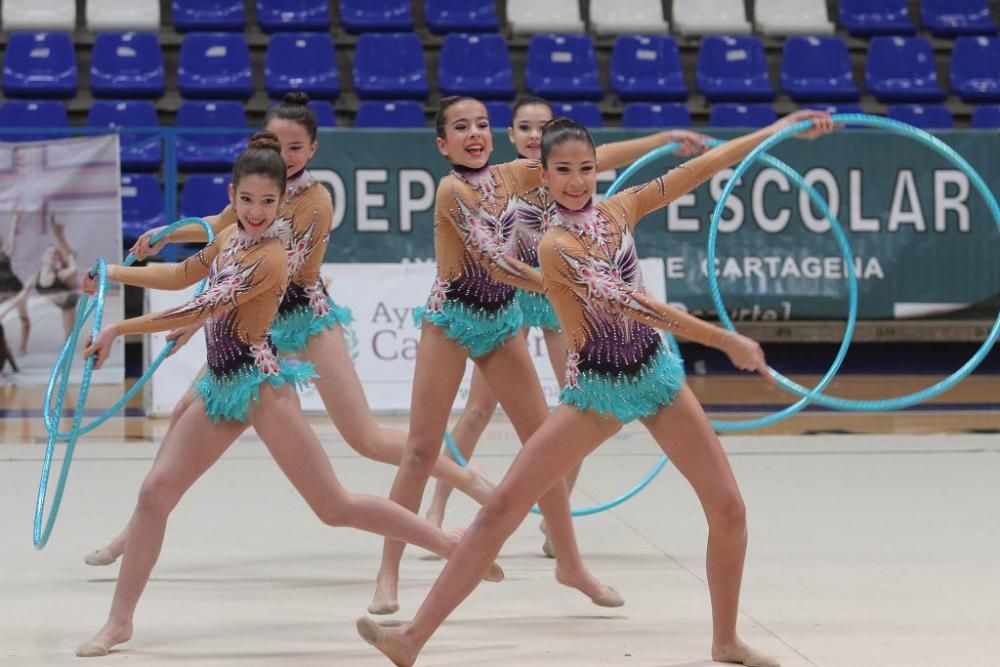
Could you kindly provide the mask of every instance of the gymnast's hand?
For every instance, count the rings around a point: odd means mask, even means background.
[[[84,359],[95,356],[94,369],[100,369],[103,365],[110,353],[111,346],[118,335],[116,325],[111,324],[104,327],[95,339],[88,337],[87,346],[83,352]]]
[[[169,332],[166,336],[166,341],[174,341],[174,345],[168,354],[168,357],[173,355],[190,340],[192,336],[200,330],[201,324],[193,324],[179,328]]]
[[[89,271],[84,273],[81,289],[86,295],[92,296],[96,293],[99,282],[98,275],[93,275],[93,277]]]
[[[757,342],[747,337],[734,332],[728,332],[720,348],[729,358],[733,365],[745,371],[753,371],[759,373],[771,383],[776,383],[768,368],[763,350]]]
[[[687,157],[697,155],[706,151],[710,148],[709,143],[713,138],[697,132],[685,130],[674,130],[667,133],[669,138],[668,143],[677,143],[681,144],[679,148],[674,151],[674,154],[683,157]]]
[[[828,112],[815,110],[801,110],[792,113],[772,124],[771,129],[776,132],[804,121],[811,121],[814,127],[794,135],[798,138],[811,140],[830,133],[842,126],[834,123]]]
[[[150,244],[151,237],[161,229],[159,228],[145,231],[130,249],[130,253],[134,255],[138,261],[142,261],[151,256],[158,254],[167,243],[166,237],[154,245]]]

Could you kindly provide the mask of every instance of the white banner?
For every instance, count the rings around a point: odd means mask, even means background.
[[[420,333],[413,321],[413,308],[425,302],[435,276],[435,266],[431,263],[376,264],[324,264],[323,274],[334,300],[340,305],[350,307],[356,320],[345,330],[349,347],[371,407],[375,411],[408,411],[409,407],[416,351]],[[149,413],[167,416],[205,361],[204,337],[198,334],[183,349],[166,361],[151,383]],[[529,346],[548,401],[555,406],[558,396],[558,383],[548,361],[541,332],[531,330]],[[666,297],[663,259],[651,258],[640,261],[648,292],[661,300]],[[174,292],[150,292],[149,307],[153,310],[168,308],[181,302],[190,295]],[[307,412],[323,412],[324,408],[316,390],[309,388],[302,392],[303,406]],[[470,363],[454,407],[459,410],[465,403],[472,367]],[[158,334],[151,337],[150,358],[158,354],[165,343],[165,335]]]

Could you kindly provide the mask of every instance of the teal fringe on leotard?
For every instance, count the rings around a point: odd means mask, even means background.
[[[313,364],[279,359],[280,372],[276,375],[266,375],[254,366],[223,378],[218,378],[210,371],[194,384],[197,395],[203,396],[206,412],[214,422],[225,420],[247,421],[251,403],[259,403],[260,384],[267,382],[276,389],[287,383],[298,387],[306,384],[317,376]]]
[[[414,309],[413,315],[415,324],[419,327],[424,320],[442,329],[447,337],[455,341],[465,349],[472,359],[488,354],[504,343],[518,332],[523,325],[523,314],[514,300],[496,311],[488,311],[470,307],[460,302],[447,300],[443,303],[441,311],[431,312],[422,306]]]
[[[683,383],[683,371],[675,356],[664,347],[659,348],[651,359],[646,362],[638,371],[627,374],[607,374],[592,370],[580,371],[577,377],[578,388],[565,387],[560,394],[560,403],[574,406],[582,411],[593,410],[605,416],[612,416],[624,423],[640,418],[652,415],[673,402]]]
[[[271,337],[279,353],[286,354],[298,353],[305,349],[312,336],[340,325],[345,326],[353,321],[353,316],[350,308],[338,306],[327,296],[330,309],[328,313],[321,317],[316,317],[312,308],[307,305],[303,305],[283,314],[278,313],[272,325]]]
[[[555,331],[561,331],[559,320],[550,302],[544,294],[518,288],[516,295],[516,301],[523,314],[525,327],[535,327]]]

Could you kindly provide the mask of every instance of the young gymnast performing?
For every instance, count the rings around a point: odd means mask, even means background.
[[[470,97],[447,97],[441,101],[436,120],[438,150],[453,166],[452,172],[439,183],[436,196],[434,233],[437,276],[425,308],[416,309],[415,316],[422,324],[412,392],[409,436],[406,451],[389,497],[416,512],[419,508],[432,464],[438,458],[449,415],[468,359],[473,359],[524,442],[548,416],[548,409],[521,330],[524,318],[516,299],[516,287],[541,292],[541,273],[514,256],[515,220],[525,201],[542,186],[538,162],[522,160],[491,167],[487,164],[492,150],[492,132],[484,104]],[[538,501],[557,557],[556,580],[581,591],[598,606],[621,607],[623,598],[612,587],[601,584],[585,567],[575,542],[566,488],[560,482]],[[390,540],[385,541],[375,594],[368,612],[375,614],[393,613],[399,609],[397,590],[404,543]]]
[[[761,346],[746,337],[720,329],[649,297],[643,289],[632,229],[644,216],[695,188],[720,170],[742,160],[754,147],[780,129],[808,119],[814,128],[800,135],[811,138],[832,131],[833,125],[827,113],[804,111],[696,157],[659,178],[593,205],[597,168],[593,141],[584,127],[563,118],[547,126],[541,146],[545,183],[559,206],[539,249],[546,294],[556,310],[570,349],[561,405],[526,442],[490,500],[484,505],[412,621],[390,630],[365,617],[358,620],[358,633],[398,666],[412,666],[425,644],[456,607],[470,594],[484,571],[539,497],[579,462],[631,420],[639,419],[694,488],[708,520],[707,570],[713,618],[712,657],[716,661],[770,667],[779,663],[745,644],[735,631],[747,536],[744,502],[724,451],[698,401],[683,383],[679,366],[656,329],[662,329],[723,351],[736,367],[769,376]]]
[[[658,132],[642,138],[601,145],[596,150],[599,171],[621,168],[657,147],[671,143],[681,144],[676,153],[685,158],[707,150],[707,136],[691,131],[675,130]],[[526,338],[529,328],[536,327],[542,332],[549,359],[556,377],[561,387],[565,371],[566,348],[555,313],[544,294],[518,288],[516,299],[525,320],[520,334]],[[456,444],[466,460],[470,460],[476,445],[496,409],[497,401],[481,372],[474,368],[466,406],[451,432]],[[555,211],[555,203],[543,187],[525,198],[517,211],[514,230],[516,255],[521,261],[538,268],[537,247]],[[545,99],[534,96],[523,96],[513,104],[512,123],[506,132],[520,159],[539,160],[541,155],[541,138],[543,126],[554,118],[552,108]],[[427,516],[428,520],[441,527],[452,487],[445,480],[438,478]],[[567,492],[572,492],[580,469],[578,465],[566,476]],[[546,537],[542,549],[548,557],[555,557],[550,542]],[[545,530],[543,521],[540,529]]]
[[[280,215],[292,225],[288,257],[290,282],[278,310],[271,334],[278,353],[294,355],[313,364],[318,374],[314,383],[335,426],[351,447],[363,456],[384,463],[400,465],[406,441],[406,433],[380,427],[371,412],[344,338],[343,327],[351,321],[350,310],[336,305],[328,295],[320,273],[333,219],[333,205],[328,190],[305,169],[318,147],[317,122],[304,93],[288,93],[283,101],[268,111],[265,129],[279,137],[289,181]],[[435,463],[431,475],[444,479],[480,503],[484,502],[493,489],[479,468],[464,469],[443,455]],[[143,235],[131,250],[142,260],[157,252],[168,242],[208,241],[204,227],[193,225],[178,230],[153,248],[148,242],[156,229]],[[110,565],[121,555],[127,536],[127,527],[113,541],[85,556],[85,563],[92,565]],[[237,221],[233,207],[228,207],[220,215],[207,218],[217,234]],[[195,392],[191,388],[173,411],[170,429],[193,400]],[[178,346],[187,341],[200,327],[192,326],[176,333]]]
[[[105,656],[113,647],[132,638],[134,611],[161,549],[169,515],[184,494],[249,425],[256,430],[276,462],[321,521],[332,526],[348,526],[412,542],[447,557],[457,542],[457,535],[448,535],[386,498],[349,493],[338,480],[324,450],[303,416],[294,386],[314,375],[310,364],[289,362],[278,357],[269,334],[288,282],[286,246],[287,223],[277,217],[286,185],[286,168],[276,136],[260,132],[235,163],[229,197],[238,223],[222,230],[213,243],[181,264],[143,267],[110,266],[108,279],[152,289],[181,289],[207,277],[206,290],[181,306],[108,325],[85,349],[84,356],[95,356],[97,368],[106,360],[112,343],[119,335],[165,331],[195,323],[205,323],[207,350],[207,371],[197,384],[194,399],[165,437],[151,469],[143,482],[128,531],[127,542],[109,617],[97,634],[76,650],[79,657]],[[93,294],[97,280],[87,277],[84,289]],[[503,575],[497,566],[486,576],[499,582]]]

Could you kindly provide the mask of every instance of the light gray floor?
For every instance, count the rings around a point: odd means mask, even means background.
[[[728,437],[724,439],[750,510],[750,547],[739,628],[747,641],[782,658],[784,665],[859,666],[994,665],[1000,652],[1000,438],[994,435],[907,436]],[[355,635],[354,621],[370,602],[380,539],[349,530],[324,528],[312,516],[253,436],[248,436],[192,490],[173,516],[162,556],[137,613],[135,639],[110,656],[87,665],[386,665]],[[580,542],[590,566],[628,599],[622,610],[602,610],[552,580],[552,562],[541,557],[537,519],[529,518],[506,546],[500,558],[509,578],[502,584],[483,584],[428,645],[421,666],[608,665],[691,667],[709,665],[710,617],[704,573],[705,523],[692,491],[671,467],[650,488],[619,509],[577,521]],[[107,443],[98,438],[80,444],[64,506],[49,547],[38,553],[31,547],[31,520],[41,455],[40,446],[0,445],[0,535],[0,665],[80,664],[71,652],[104,622],[118,567],[88,568],[81,557],[113,534],[129,516],[136,489],[154,451],[153,443]],[[649,436],[631,427],[590,458],[574,499],[578,506],[614,497],[633,485],[657,459]],[[386,494],[394,470],[354,457],[327,428],[319,428],[340,476],[352,490]],[[405,561],[401,619],[414,611],[442,565],[411,548]],[[502,423],[489,429],[478,459],[497,479],[517,446],[510,429]],[[474,504],[456,495],[449,525],[465,525],[474,513]]]

